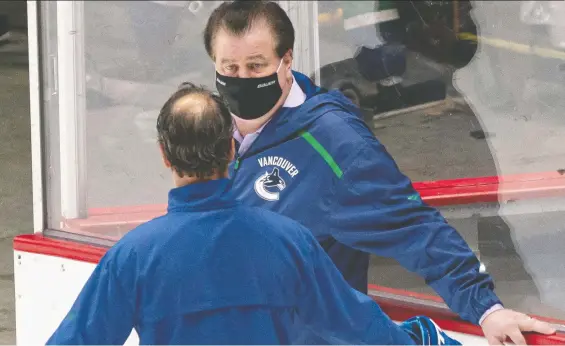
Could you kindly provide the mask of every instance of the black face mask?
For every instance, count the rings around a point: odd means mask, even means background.
[[[264,115],[272,109],[278,101],[282,94],[282,90],[278,81],[278,71],[266,77],[252,78],[246,78],[230,77],[222,75],[216,72],[216,87],[221,96],[225,98],[228,104],[231,113],[240,118],[248,120],[256,119]]]

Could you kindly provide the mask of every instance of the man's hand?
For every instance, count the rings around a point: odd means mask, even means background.
[[[522,313],[507,309],[502,309],[493,312],[487,316],[481,324],[484,334],[490,345],[503,345],[508,336],[516,345],[527,345],[522,332],[535,332],[549,335],[557,332],[549,324],[532,318]]]

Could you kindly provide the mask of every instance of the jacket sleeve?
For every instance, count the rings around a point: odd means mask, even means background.
[[[405,268],[420,275],[444,300],[449,307],[463,318],[473,323],[477,323],[483,314],[490,308],[500,302],[493,290],[494,286],[491,277],[487,274],[479,272],[480,263],[467,244],[456,230],[447,223],[437,210],[424,203],[408,178],[400,172],[395,162],[385,149],[376,139],[372,139],[359,149],[355,159],[344,173],[337,185],[329,225],[332,235],[337,241],[362,251],[396,259]]]
[[[409,345],[415,343],[409,334],[390,319],[370,297],[355,290],[347,283],[332,261],[308,230],[304,228],[302,233],[307,235],[307,242],[311,244],[311,254],[298,266],[303,268],[300,283],[299,300],[297,306],[297,314],[300,321],[308,330],[321,337],[327,342],[339,344]]]
[[[88,280],[68,313],[48,341],[47,345],[123,345],[132,331],[134,324],[134,307],[132,293],[135,289],[125,287],[118,277],[115,268],[115,257],[112,249],[101,260]]]

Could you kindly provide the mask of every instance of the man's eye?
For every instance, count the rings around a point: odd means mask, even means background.
[[[230,65],[223,68],[227,71],[230,71],[231,72],[236,70],[236,66],[232,65]]]
[[[250,67],[250,69],[256,70],[261,68],[265,65],[259,64],[252,64],[248,67]]]

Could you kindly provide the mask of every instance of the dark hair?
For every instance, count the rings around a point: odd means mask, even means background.
[[[165,157],[169,160],[173,168],[181,177],[186,176],[201,178],[207,178],[216,173],[224,173],[231,159],[231,149],[233,134],[233,125],[231,115],[223,99],[204,88],[185,81],[179,88],[166,102],[160,111],[157,122],[158,141],[163,148]],[[178,104],[181,100],[187,100],[182,104]]]
[[[246,34],[259,20],[265,20],[276,40],[276,52],[281,59],[294,46],[295,34],[291,20],[286,13],[276,2],[268,1],[247,0],[243,1],[238,1],[224,2],[212,12],[208,20],[204,33],[204,42],[207,53],[213,59],[215,59],[215,54],[213,50],[213,42],[217,33],[220,29],[224,29],[229,33],[237,36]]]

